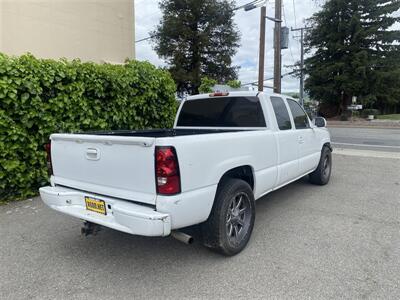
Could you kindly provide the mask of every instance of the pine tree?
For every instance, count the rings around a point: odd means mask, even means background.
[[[156,51],[158,55],[166,60],[170,71],[177,85],[178,92],[197,93],[203,75],[223,83],[237,78],[237,67],[232,66],[232,59],[239,46],[239,34],[233,20],[234,1],[228,0],[162,0],[160,4],[163,16],[156,30],[152,33]]]
[[[399,50],[400,32],[391,28],[400,19],[393,16],[393,13],[400,9],[400,1],[376,0],[329,0],[321,7],[323,8],[308,20],[312,28],[306,35],[306,45],[311,56],[305,60],[305,71],[308,76],[306,80],[306,88],[312,98],[337,106],[337,113],[339,114],[345,111],[353,96],[357,96],[364,105],[377,107],[382,110],[393,109],[400,104],[400,69]]]

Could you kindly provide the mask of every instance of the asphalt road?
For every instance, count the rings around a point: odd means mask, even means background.
[[[0,299],[98,299],[169,298],[173,299],[190,298],[229,298],[328,299],[336,298],[359,299],[399,299],[400,290],[400,159],[395,159],[346,156],[335,154],[334,159],[334,169],[330,184],[323,187],[310,185],[304,178],[257,201],[256,225],[248,247],[240,254],[229,259],[209,251],[198,244],[187,246],[171,238],[148,238],[133,236],[109,230],[103,230],[98,235],[85,238],[80,236],[80,221],[57,213],[44,206],[38,198],[0,207]]]
[[[334,147],[368,150],[391,152],[400,152],[400,128],[365,128],[333,127],[329,127],[329,129]]]

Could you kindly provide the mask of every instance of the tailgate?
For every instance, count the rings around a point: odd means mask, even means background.
[[[52,134],[51,139],[51,153],[54,177],[53,178],[54,183],[80,190],[154,205],[156,196],[155,184],[154,161],[155,138],[149,137],[134,137],[74,134]]]

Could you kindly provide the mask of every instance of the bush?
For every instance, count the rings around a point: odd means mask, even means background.
[[[375,116],[380,115],[380,111],[376,109],[365,109],[361,111],[362,118],[363,117],[368,117],[368,115],[373,115]]]
[[[321,102],[319,105],[318,110],[318,114],[323,117],[326,118],[332,118],[338,115],[338,110],[337,105],[324,102]]]
[[[0,56],[0,200],[23,198],[37,194],[37,189],[47,183],[47,175],[44,145],[48,140],[50,134],[57,132],[78,132],[90,130],[133,129],[170,127],[173,123],[177,105],[174,97],[175,85],[168,72],[158,69],[146,62],[129,61],[121,66],[106,64],[82,63],[77,60],[73,62],[36,59],[31,54],[18,57]]]

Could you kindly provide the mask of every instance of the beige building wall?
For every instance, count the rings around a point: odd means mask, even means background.
[[[29,52],[38,57],[45,58],[59,58],[64,57],[68,59],[79,58],[84,61],[122,63],[127,58],[134,58],[135,54],[134,43],[134,0],[0,0],[0,52],[12,55],[19,55]]]

